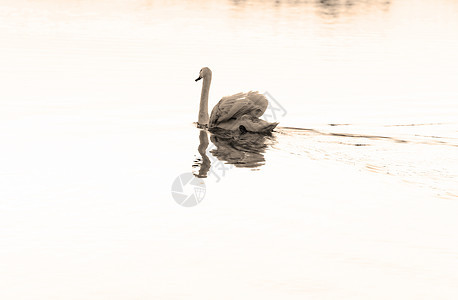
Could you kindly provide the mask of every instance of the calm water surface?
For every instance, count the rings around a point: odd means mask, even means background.
[[[0,162],[0,298],[4,299],[253,299],[452,299],[458,297],[458,240],[456,235],[458,206],[458,2],[453,0],[337,1],[68,1],[47,0],[13,1],[0,2],[0,66],[0,134],[2,149]],[[195,128],[201,84],[193,82],[202,66],[211,67],[213,75],[209,107],[223,96],[250,90],[267,91],[285,111],[276,116],[281,126],[271,135],[209,133]],[[202,178],[206,186],[204,201],[192,209],[175,204],[170,189],[176,176],[190,172]]]

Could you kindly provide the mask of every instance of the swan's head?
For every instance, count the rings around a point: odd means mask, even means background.
[[[195,80],[196,82],[203,78],[211,78],[212,74],[211,70],[207,67],[205,67],[201,69],[199,73],[199,77]]]

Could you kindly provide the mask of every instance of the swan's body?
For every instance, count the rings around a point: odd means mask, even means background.
[[[221,128],[227,130],[238,130],[254,132],[270,132],[276,127],[278,123],[271,123],[260,119],[268,107],[268,101],[264,95],[257,92],[240,93],[230,96],[223,97],[212,110],[210,117],[208,117],[208,97],[212,74],[210,68],[203,68],[200,72],[199,77],[196,81],[203,79],[203,82],[199,115],[198,126],[203,127],[208,126],[209,129]]]

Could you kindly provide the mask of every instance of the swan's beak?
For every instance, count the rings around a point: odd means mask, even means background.
[[[196,79],[195,80],[196,82],[200,80],[201,79],[203,78],[200,76]]]

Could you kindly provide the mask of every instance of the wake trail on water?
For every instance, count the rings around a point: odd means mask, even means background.
[[[439,197],[449,199],[458,199],[458,185],[456,184],[458,176],[458,158],[457,154],[458,138],[453,134],[457,131],[455,124],[430,123],[430,124],[389,125],[369,126],[346,124],[328,124],[311,128],[291,127],[277,127],[275,134],[277,142],[271,147],[277,151],[281,151],[315,160],[321,160],[337,162],[353,166],[359,170],[394,176],[403,181],[431,190]],[[423,130],[418,130],[420,125]]]

